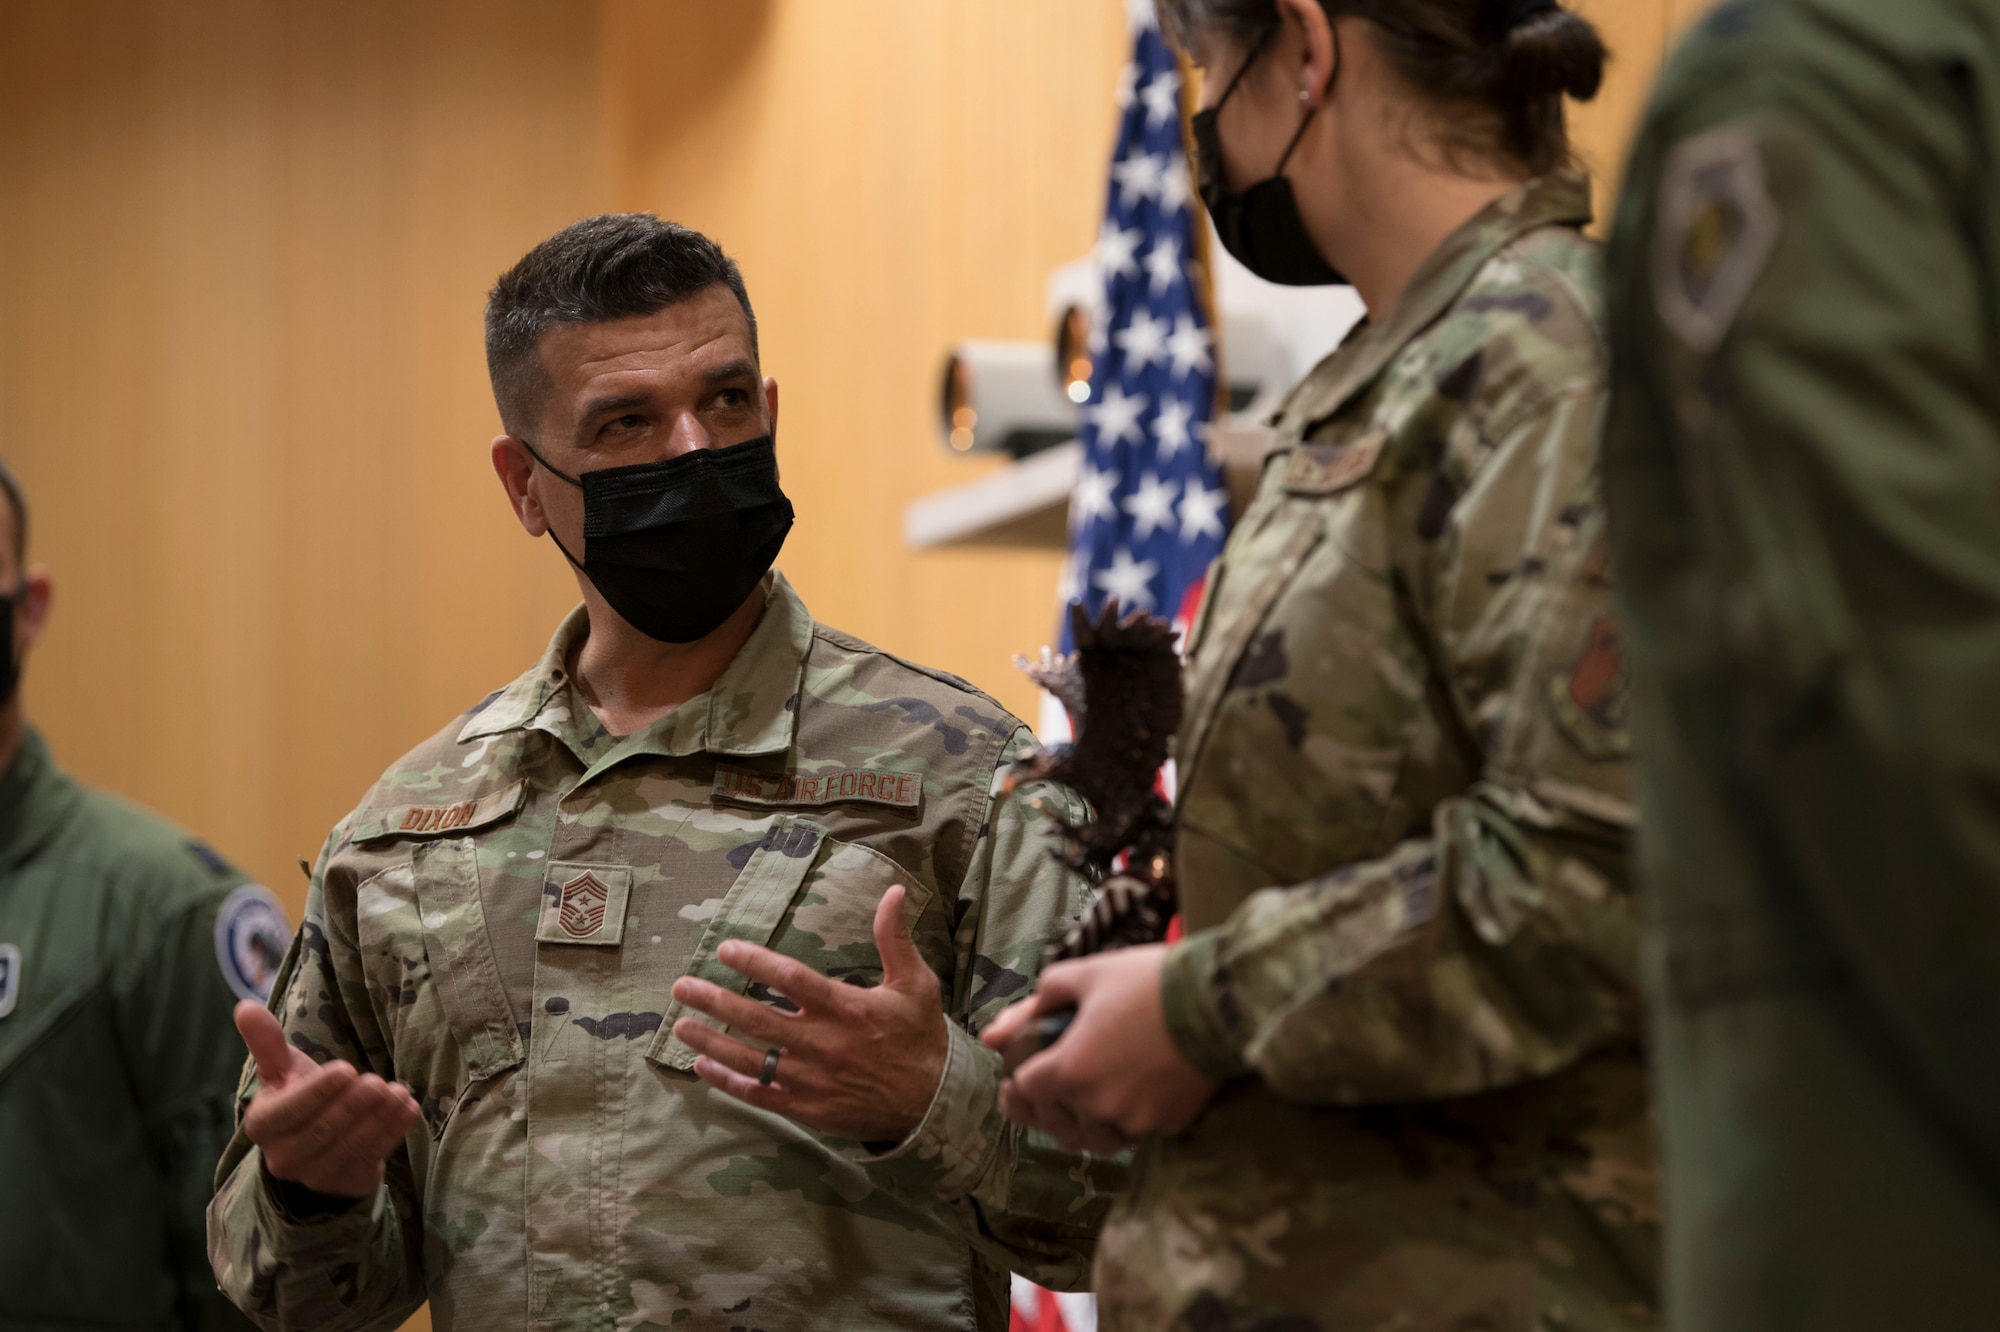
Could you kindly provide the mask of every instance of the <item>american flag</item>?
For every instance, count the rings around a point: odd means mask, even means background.
[[[1207,440],[1216,398],[1216,365],[1208,315],[1195,258],[1199,220],[1184,148],[1180,74],[1176,59],[1161,35],[1150,0],[1129,0],[1135,50],[1121,77],[1118,104],[1121,115],[1104,221],[1095,253],[1103,289],[1091,319],[1091,389],[1080,413],[1083,459],[1070,510],[1070,551],[1063,578],[1062,603],[1081,599],[1094,615],[1108,597],[1127,607],[1168,614],[1185,630],[1213,560],[1221,553],[1230,518],[1222,471],[1208,457]],[[1010,1332],[1094,1332],[1097,1314],[1090,1295],[1050,1294],[1015,1276]],[[1047,741],[1066,728],[1060,716],[1049,716],[1041,728]],[[1066,613],[1062,618],[1063,651],[1073,650]]]
[[[1094,614],[1107,598],[1184,621],[1198,600],[1207,569],[1222,549],[1229,521],[1225,483],[1205,446],[1216,399],[1216,358],[1194,250],[1201,226],[1184,149],[1180,71],[1147,0],[1130,4],[1135,51],[1119,86],[1120,121],[1104,221],[1095,253],[1103,291],[1091,321],[1092,375],[1080,416],[1083,459],[1070,510],[1070,553],[1065,572],[1062,602],[1081,599]],[[1063,650],[1072,648],[1065,617]]]

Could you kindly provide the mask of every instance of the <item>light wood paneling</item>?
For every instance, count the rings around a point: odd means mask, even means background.
[[[786,487],[801,515],[782,562],[818,616],[887,648],[965,675],[1031,717],[1035,697],[1008,662],[1050,638],[1059,556],[1042,551],[911,553],[900,538],[907,501],[997,464],[946,455],[933,418],[943,351],[958,337],[1044,338],[1043,284],[1051,268],[1086,252],[1096,236],[1114,121],[1111,99],[1128,40],[1120,2],[879,0],[840,5],[804,0],[719,7],[702,0],[612,0],[605,25],[613,156],[622,205],[655,211],[713,234],[740,262],[758,311],[766,370],[781,382],[780,452]]]
[[[1676,36],[1715,0],[1568,0],[1573,11],[1592,20],[1612,51],[1604,88],[1591,103],[1572,106],[1572,130],[1579,154],[1593,175],[1599,230],[1605,229],[1624,169],[1625,159],[1648,95]]]
[[[522,667],[575,594],[566,577],[514,528],[483,457],[493,420],[479,335],[483,290],[537,237],[605,201],[598,161],[597,13],[587,0],[332,0],[274,5],[255,0],[69,0],[0,5],[0,438],[36,504],[36,552],[59,580],[55,622],[26,679],[28,708],[77,775],[136,797],[202,832],[300,908],[304,884],[296,867],[389,760]]]

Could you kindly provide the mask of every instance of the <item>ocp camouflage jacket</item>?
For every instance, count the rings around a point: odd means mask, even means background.
[[[1193,633],[1187,717],[1180,736],[1179,869],[1189,938],[1170,955],[1164,992],[1175,1036],[1191,1060],[1229,1085],[1190,1134],[1149,1145],[1128,1201],[1115,1207],[1099,1252],[1097,1280],[1106,1328],[1630,1329],[1652,1326],[1655,1283],[1655,1175],[1636,983],[1636,913],[1628,875],[1629,785],[1624,690],[1596,490],[1605,367],[1596,249],[1578,234],[1590,211],[1583,180],[1552,176],[1503,197],[1448,239],[1419,272],[1387,321],[1360,330],[1288,399],[1255,501],[1232,535]]]
[[[436,1328],[1004,1328],[1009,1265],[1058,1287],[1079,1284],[1117,1166],[1071,1158],[999,1118],[997,1060],[970,1033],[1028,986],[1040,951],[1080,909],[1083,887],[1051,858],[1046,821],[1021,798],[1039,795],[1078,815],[1073,795],[1047,786],[996,801],[997,774],[1033,743],[1019,722],[960,680],[911,665],[814,622],[780,575],[760,626],[714,688],[638,734],[613,738],[581,702],[564,670],[588,620],[574,612],[535,668],[397,763],[330,839],[313,879],[306,919],[273,1003],[295,1047],[408,1083],[424,1109],[375,1199],[330,1217],[293,1217],[240,1129],[221,1166],[210,1216],[210,1250],[224,1290],[267,1328],[393,1329],[428,1297]],[[905,883],[916,945],[942,979],[952,1034],[946,1072],[924,1123],[891,1152],[828,1139],[711,1090],[691,1072],[695,1054],[673,1036],[672,981],[692,973],[742,993],[747,982],[715,959],[726,938],[764,943],[852,984],[880,977],[870,924],[882,892]]]

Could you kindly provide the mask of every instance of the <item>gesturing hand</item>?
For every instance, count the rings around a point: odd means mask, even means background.
[[[260,1150],[265,1167],[274,1178],[293,1181],[320,1194],[357,1199],[371,1195],[384,1178],[386,1160],[421,1115],[409,1090],[372,1074],[359,1074],[351,1064],[338,1060],[321,1064],[288,1043],[278,1020],[260,1004],[244,1000],[234,1011],[235,1022],[257,1065],[259,1084],[244,1119],[244,1132]]]
[[[817,1130],[862,1142],[901,1141],[921,1123],[942,1077],[949,1042],[937,977],[919,954],[901,918],[905,891],[899,884],[882,895],[872,930],[883,965],[883,981],[872,989],[845,985],[771,950],[739,941],[724,942],[717,955],[726,966],[786,996],[800,1011],[788,1013],[689,976],[676,981],[671,992],[679,1002],[726,1024],[748,1044],[689,1017],[677,1021],[673,1033],[702,1056],[693,1065],[698,1076],[718,1090]],[[781,1051],[775,1081],[766,1087],[758,1079],[771,1046]]]
[[[1200,1072],[1183,1057],[1166,1023],[1160,977],[1168,946],[1152,945],[1117,950],[1051,966],[1041,977],[1034,996],[1007,1009],[981,1034],[983,1043],[1000,1050],[1040,1013],[1065,1007],[1078,1009],[1070,1028],[1052,1047],[1031,1057],[1001,1087],[1001,1109],[1013,1121],[1047,1132],[1069,1149],[1108,1153],[1143,1135],[1185,1131],[1213,1097],[1220,1084]]]

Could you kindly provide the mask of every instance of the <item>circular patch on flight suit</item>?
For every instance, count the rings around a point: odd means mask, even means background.
[[[5,1018],[13,1011],[18,1000],[21,986],[21,969],[22,961],[19,946],[12,944],[0,944],[0,1018]]]
[[[214,935],[218,964],[227,983],[238,998],[266,1003],[291,942],[292,930],[281,904],[265,886],[247,883],[230,892],[217,915]]]

